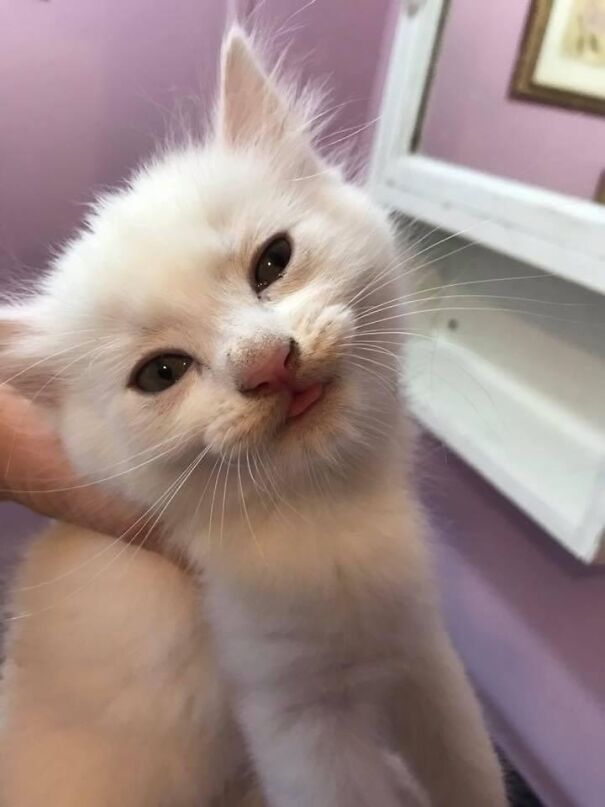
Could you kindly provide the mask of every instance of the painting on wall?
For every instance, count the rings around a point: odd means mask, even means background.
[[[517,98],[558,105],[588,112],[605,114],[605,0],[532,0],[527,22],[511,86],[511,95]]]

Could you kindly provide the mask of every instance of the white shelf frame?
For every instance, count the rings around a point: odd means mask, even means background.
[[[472,240],[601,293],[605,293],[605,207],[524,183],[502,178],[417,154],[413,151],[414,139],[431,65],[445,0],[427,0],[411,14],[403,2],[396,32],[370,171],[369,183],[375,197],[387,204],[425,222],[452,231],[463,231]]]
[[[447,0],[424,0],[412,3],[402,0],[369,174],[369,187],[376,199],[406,216],[461,235],[470,240],[600,294],[605,294],[605,207],[524,183],[499,177],[414,153],[415,141],[437,41]],[[605,456],[597,461],[597,489],[586,493],[587,511],[575,524],[559,522],[548,511],[554,511],[547,496],[534,496],[495,459],[481,435],[467,432],[462,440],[458,424],[447,416],[447,406],[437,406],[433,414],[424,407],[415,412],[419,419],[583,562],[604,562],[605,506]],[[542,413],[526,401],[526,423],[536,422]],[[558,358],[552,356],[553,370]],[[414,394],[410,399],[414,410]]]

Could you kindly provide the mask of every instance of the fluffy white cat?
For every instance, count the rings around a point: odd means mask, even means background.
[[[57,259],[34,296],[0,311],[2,375],[47,404],[76,469],[149,509],[138,530],[161,518],[167,529],[162,554],[60,524],[33,544],[15,584],[4,677],[1,771],[2,807],[199,807],[261,803],[275,807],[497,807],[506,804],[501,775],[473,694],[442,626],[425,551],[425,526],[417,503],[398,382],[399,369],[398,257],[386,214],[316,154],[312,134],[317,111],[312,99],[263,69],[249,39],[235,26],[225,39],[215,126],[208,140],[163,154],[137,172],[122,189],[100,199],[83,229]]]

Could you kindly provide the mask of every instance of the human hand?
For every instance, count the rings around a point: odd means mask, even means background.
[[[0,386],[0,500],[13,500],[47,517],[70,522],[95,531],[121,537],[126,541],[148,545],[156,539],[159,532],[158,526],[149,529],[153,520],[145,519],[128,503],[108,495],[93,484],[83,483],[73,471],[59,441],[45,420],[44,412],[9,387]]]

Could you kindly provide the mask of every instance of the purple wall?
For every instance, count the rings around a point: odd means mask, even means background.
[[[15,504],[3,502],[0,506],[0,614],[2,609],[6,592],[16,565],[31,536],[45,525],[45,520]],[[1,642],[4,630],[2,619],[0,619],[0,660],[2,656],[2,646]]]
[[[45,264],[49,244],[60,242],[73,230],[94,190],[115,182],[151,150],[175,114],[179,100],[199,98],[187,107],[207,114],[215,83],[217,55],[228,3],[217,0],[175,0],[153,3],[144,0],[50,0],[0,0],[0,152],[2,156],[0,190],[0,272],[19,276],[25,266],[36,268]],[[261,25],[278,34],[271,39],[277,54],[292,41],[292,54],[308,78],[327,79],[332,87],[334,104],[342,104],[327,133],[326,146],[369,121],[387,11],[392,0],[353,4],[343,0],[321,0],[316,5],[297,0],[260,0],[240,4]]]
[[[45,262],[48,245],[63,240],[81,217],[83,203],[89,200],[93,190],[117,180],[152,148],[154,139],[162,133],[179,96],[200,95],[200,107],[205,110],[214,81],[217,48],[224,21],[223,4],[210,0],[173,0],[169,3],[150,3],[146,0],[66,0],[43,2],[39,0],[0,0],[0,153],[2,157],[0,192],[0,265],[5,269],[26,264],[37,268]]]
[[[599,177],[605,166],[602,144],[605,139],[605,120],[602,116],[584,114],[548,106],[508,99],[509,86],[530,2],[526,0],[507,0],[503,2],[478,2],[474,0],[454,0],[450,6],[421,140],[420,151],[430,156],[488,172],[586,198],[593,199]]]
[[[398,0],[362,0],[356,3],[348,0],[256,0],[257,11],[252,13],[251,19],[260,24],[261,30],[266,23],[272,31],[285,32],[274,40],[278,50],[286,43],[291,42],[290,56],[301,66],[303,75],[320,80],[325,79],[330,90],[330,105],[336,106],[325,144],[353,141],[356,156],[363,162],[373,135],[380,102],[380,95],[399,5]],[[360,135],[352,137],[361,128]]]

